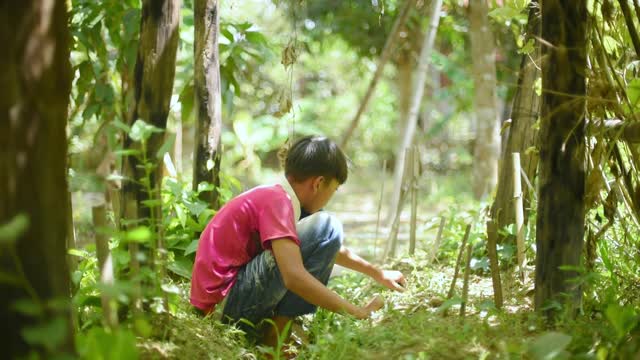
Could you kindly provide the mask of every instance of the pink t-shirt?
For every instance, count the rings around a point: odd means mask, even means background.
[[[201,235],[192,272],[190,302],[196,307],[209,313],[227,294],[235,282],[239,269],[264,250],[271,250],[271,240],[281,238],[290,238],[299,245],[300,243],[296,230],[296,221],[291,196],[280,184],[257,187],[239,195],[223,206],[209,223]]]

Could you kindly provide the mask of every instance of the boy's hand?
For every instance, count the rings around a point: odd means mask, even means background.
[[[382,270],[378,279],[376,279],[380,284],[392,290],[402,292],[406,291],[406,281],[402,273],[398,271],[392,270]]]
[[[370,317],[371,313],[380,309],[384,306],[384,300],[380,295],[376,295],[375,297],[371,299],[367,305],[359,308],[357,312],[354,316],[359,319],[365,319]]]

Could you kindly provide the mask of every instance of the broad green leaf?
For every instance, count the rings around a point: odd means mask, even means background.
[[[165,293],[180,295],[180,290],[178,286],[174,284],[163,284],[162,283],[161,288]]]
[[[187,215],[184,209],[180,204],[177,203],[173,205],[176,212],[176,214],[183,228],[185,227],[187,218]]]
[[[29,226],[29,217],[25,214],[18,214],[12,218],[9,222],[0,225],[0,245],[5,244],[12,244],[21,236],[26,232]]]
[[[191,273],[193,265],[191,262],[184,258],[176,259],[176,260],[168,265],[168,269],[176,274],[181,276],[187,279],[191,279]]]
[[[547,332],[538,337],[529,344],[528,353],[531,358],[535,360],[551,360],[562,354],[571,341],[572,337],[566,334],[558,332]]]

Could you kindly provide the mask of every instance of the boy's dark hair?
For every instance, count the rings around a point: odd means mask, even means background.
[[[281,154],[284,159],[283,163],[286,176],[290,176],[297,182],[303,181],[313,176],[323,176],[327,178],[335,178],[341,185],[346,182],[348,175],[348,160],[342,151],[336,143],[328,138],[323,136],[306,136],[299,139]]]

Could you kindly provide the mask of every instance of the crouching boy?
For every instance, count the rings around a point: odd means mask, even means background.
[[[341,223],[333,216],[321,209],[326,205],[340,185],[347,180],[348,170],[346,157],[335,143],[326,137],[310,136],[301,139],[291,146],[285,158],[285,177],[280,184],[259,186],[237,196],[220,209],[204,230],[199,241],[192,277],[190,302],[204,313],[210,313],[224,298],[223,318],[234,323],[243,318],[256,325],[263,319],[272,319],[280,330],[294,317],[315,312],[317,306],[339,313],[345,313],[360,319],[368,318],[372,311],[378,310],[383,304],[379,299],[364,306],[354,305],[326,287],[334,263],[365,274],[391,290],[402,291],[406,280],[399,271],[383,271],[342,246],[343,232]],[[261,336],[264,343],[274,346],[278,335],[272,326],[267,326],[264,334],[257,334],[245,326],[245,331]]]

